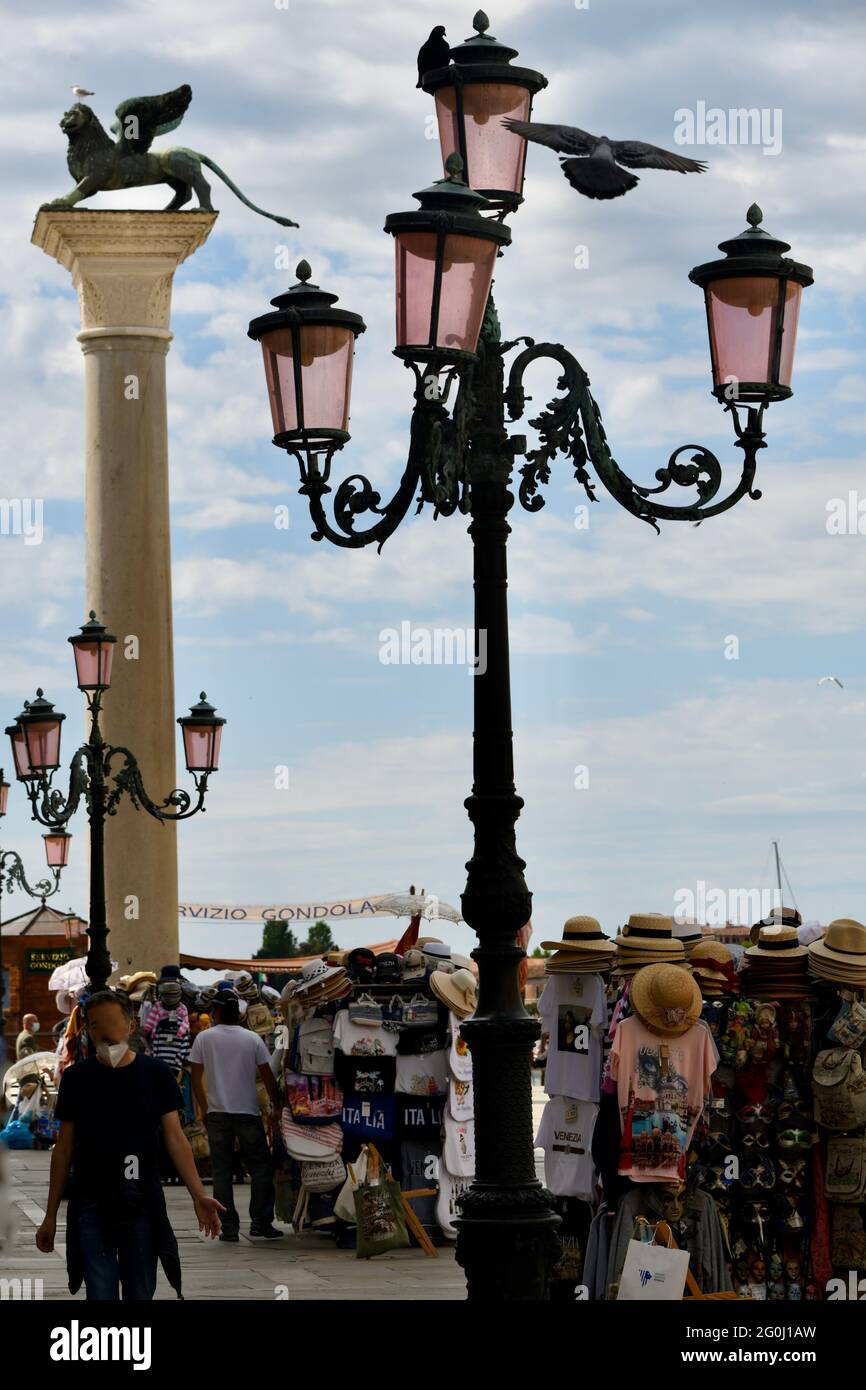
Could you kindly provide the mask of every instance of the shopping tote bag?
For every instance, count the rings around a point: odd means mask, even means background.
[[[632,1239],[629,1244],[620,1280],[617,1300],[644,1301],[682,1301],[689,1265],[689,1252]]]

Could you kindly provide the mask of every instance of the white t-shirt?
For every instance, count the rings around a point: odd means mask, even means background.
[[[599,1107],[591,1102],[556,1096],[547,1101],[534,1143],[545,1150],[545,1184],[555,1196],[572,1197],[590,1200],[594,1197],[594,1166],[591,1153],[591,1144]]]
[[[336,1047],[346,1055],[371,1057],[376,1056],[397,1056],[397,1034],[380,1026],[374,1026],[351,1022],[347,1010],[341,1010],[334,1021],[333,1034]]]
[[[450,1017],[450,1028],[451,1042],[449,1060],[452,1075],[461,1080],[472,1080],[472,1057],[467,1044],[462,1038],[459,1031],[461,1020],[451,1012]]]
[[[197,1034],[188,1057],[190,1062],[203,1064],[208,1098],[208,1114],[217,1112],[260,1115],[260,1108],[256,1088],[259,1065],[270,1065],[270,1052],[261,1037],[240,1025],[215,1025]]]
[[[396,1061],[396,1071],[395,1092],[424,1096],[444,1094],[448,1087],[448,1053],[444,1048],[430,1053],[417,1055],[398,1055]]]
[[[475,1169],[475,1147],[474,1120],[459,1122],[453,1119],[446,1108],[443,1118],[444,1131],[443,1162],[448,1171],[457,1177],[473,1177]]]
[[[455,1120],[463,1121],[474,1118],[474,1106],[473,1085],[471,1080],[462,1080],[452,1076],[450,1080],[449,1091],[449,1110]]]
[[[563,1096],[595,1102],[599,1101],[602,1063],[602,1032],[608,1021],[604,986],[599,974],[562,974],[549,977],[537,1005],[544,1032],[549,1035],[548,1056],[545,1072],[545,1090],[549,1096]]]
[[[453,1221],[461,1214],[456,1201],[471,1184],[471,1177],[454,1176],[440,1163],[439,1176],[439,1192],[436,1208],[437,1220],[443,1235],[449,1239],[456,1239],[458,1233]]]

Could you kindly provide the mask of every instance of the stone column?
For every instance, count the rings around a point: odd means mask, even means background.
[[[45,210],[38,213],[31,241],[69,270],[80,300],[81,331],[78,335],[85,361],[85,478],[86,610],[92,609],[118,639],[102,725],[107,742],[128,747],[138,757],[148,795],[158,803],[177,786],[175,751],[178,731],[175,721],[199,691],[183,692],[182,710],[175,707],[173,660],[165,358],[172,335],[169,329],[172,284],[175,268],[205,242],[217,215],[212,212]],[[135,808],[127,798],[106,826],[106,900],[110,953],[122,974],[178,961],[179,940],[176,829]]]

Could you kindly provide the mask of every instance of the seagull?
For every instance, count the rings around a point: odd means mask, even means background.
[[[95,93],[76,84],[72,84],[71,89],[74,95],[79,98],[94,95]]]
[[[433,28],[428,39],[418,52],[418,81],[415,86],[420,89],[424,76],[428,71],[449,65],[451,53],[450,46],[445,38],[446,29],[440,25]]]
[[[818,685],[820,686],[828,682],[835,682],[840,688],[844,688],[842,682],[834,675],[828,675],[818,679]]]
[[[619,166],[666,169],[683,173],[704,172],[706,164],[640,141],[616,141],[604,136],[595,136],[575,127],[505,119],[503,123],[512,132],[572,157],[561,160],[562,171],[573,187],[588,198],[609,199],[621,196],[638,185],[639,179]]]

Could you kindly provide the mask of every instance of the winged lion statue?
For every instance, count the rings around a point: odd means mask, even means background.
[[[111,128],[117,139],[112,139],[90,107],[79,102],[65,112],[59,124],[68,138],[67,166],[76,182],[70,193],[41,205],[44,210],[70,208],[100,191],[110,191],[162,183],[168,184],[174,195],[165,210],[175,211],[183,207],[195,192],[200,209],[212,210],[211,189],[202,172],[202,165],[214,172],[247,207],[285,227],[297,227],[296,221],[266,211],[253,204],[216,163],[202,153],[180,146],[152,152],[150,148],[154,138],[178,128],[192,99],[192,88],[186,84],[162,95],[129,98],[118,105]]]

